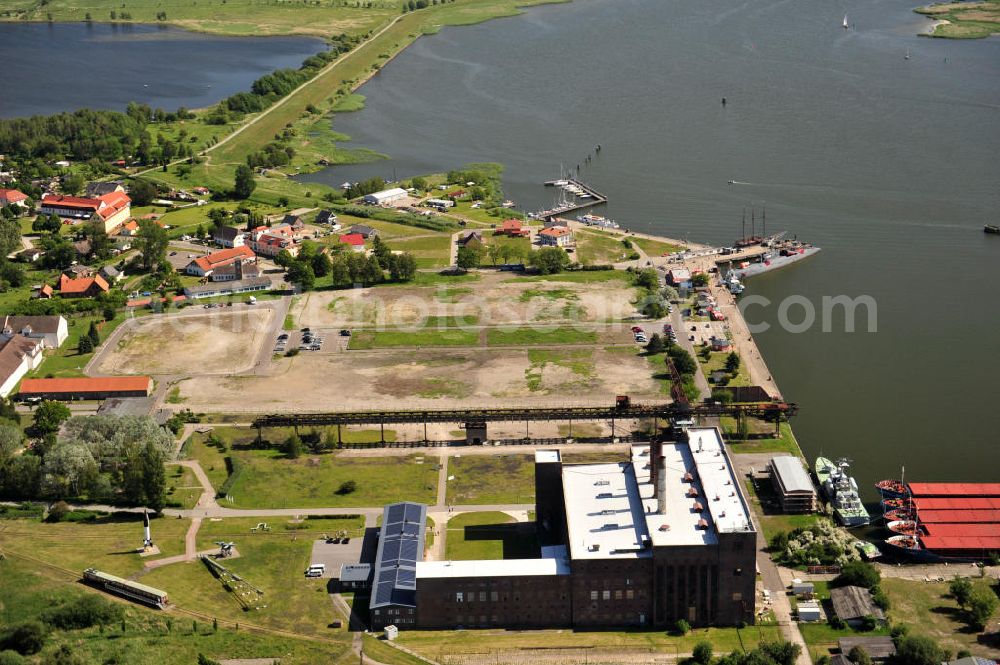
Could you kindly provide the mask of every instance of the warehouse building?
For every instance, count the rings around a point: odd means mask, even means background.
[[[768,463],[771,480],[784,513],[811,513],[816,511],[818,506],[816,490],[801,461],[796,456],[774,456]]]
[[[390,205],[404,199],[408,196],[406,190],[399,188],[393,188],[373,193],[364,196],[364,202],[371,205],[380,205],[378,206]]]
[[[423,546],[405,551],[392,545],[398,527],[390,527],[380,543],[372,601],[372,629],[407,620],[418,628],[665,628],[682,618],[695,626],[753,623],[756,533],[740,483],[717,428],[691,428],[677,441],[633,447],[630,461],[563,466],[558,450],[536,452],[536,507],[539,557],[493,561],[422,561]],[[424,517],[421,507],[408,509],[419,523],[402,521],[422,544]],[[390,519],[389,510],[403,511],[395,504],[386,508],[385,525],[401,523],[399,514]]]
[[[50,378],[26,379],[22,382],[17,398],[22,400],[34,398],[65,401],[74,400],[99,400],[124,397],[147,397],[152,389],[152,379],[148,376],[129,376],[125,377]]]

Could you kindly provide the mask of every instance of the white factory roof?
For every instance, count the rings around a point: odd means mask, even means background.
[[[632,464],[623,462],[564,466],[562,472],[567,521],[568,543],[572,559],[644,558],[651,556],[648,533],[634,468]]]
[[[379,201],[408,195],[405,189],[399,188],[393,188],[384,190],[368,195],[369,197]]]
[[[567,575],[571,573],[565,546],[542,547],[542,558],[529,559],[479,560],[449,561],[418,561],[416,568],[417,579],[454,577],[452,578]]]
[[[650,482],[649,446],[633,447],[633,461],[640,484],[648,531],[655,546],[701,545],[718,543],[718,532],[747,531],[753,530],[748,508],[738,488],[739,479],[725,453],[721,436],[717,428],[688,428],[688,442],[664,443],[662,449],[665,465],[666,497],[664,514],[657,513],[658,504],[655,489]]]

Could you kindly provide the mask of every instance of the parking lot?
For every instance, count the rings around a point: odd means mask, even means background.
[[[309,328],[304,328],[298,331],[283,331],[276,336],[274,347],[274,354],[284,354],[292,349],[296,349],[300,352],[322,351],[327,343],[325,333],[321,331],[314,331]]]
[[[343,564],[355,564],[361,562],[373,563],[378,529],[366,529],[364,537],[351,537],[348,543],[338,542],[328,542],[328,540],[320,539],[314,541],[311,557],[309,564],[325,564],[325,571],[321,577],[327,579],[339,579],[340,569]],[[368,548],[364,546],[368,543]]]

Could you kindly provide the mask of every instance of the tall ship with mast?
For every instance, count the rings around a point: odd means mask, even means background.
[[[863,526],[870,523],[870,517],[860,498],[856,481],[848,473],[850,462],[842,457],[835,463],[824,457],[818,457],[815,464],[815,474],[826,499],[831,506],[838,522],[847,527]]]

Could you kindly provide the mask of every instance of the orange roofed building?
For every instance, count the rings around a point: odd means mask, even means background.
[[[54,215],[64,218],[82,220],[96,220],[103,223],[105,232],[109,234],[116,230],[128,221],[131,215],[130,205],[132,201],[124,191],[113,191],[95,198],[87,198],[47,194],[42,197],[40,209],[41,214]]]
[[[62,297],[94,297],[102,293],[108,292],[110,288],[106,280],[99,275],[74,279],[63,274],[60,277],[57,287]]]
[[[508,219],[503,221],[502,225],[495,231],[495,235],[505,235],[511,237],[530,237],[530,230],[523,227],[521,221],[516,219]]]
[[[245,264],[255,262],[257,257],[253,250],[246,246],[241,246],[223,250],[199,257],[191,261],[184,269],[187,274],[203,277],[210,276],[217,269],[237,263]]]
[[[152,387],[152,379],[148,376],[128,376],[124,377],[48,378],[23,380],[18,395],[19,399],[33,398],[63,400],[104,399],[115,397],[145,397],[150,394]]]

